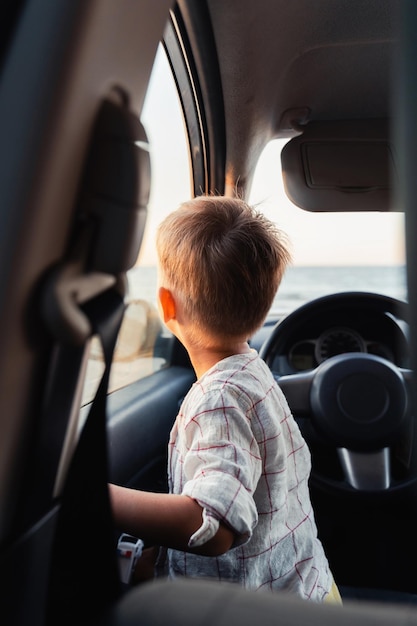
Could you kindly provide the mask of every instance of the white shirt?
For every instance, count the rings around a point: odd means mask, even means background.
[[[194,384],[184,400],[171,433],[169,445],[169,492],[188,495],[204,508],[202,527],[190,538],[190,547],[203,544],[215,534],[221,520],[233,529],[237,540],[231,550],[219,557],[208,557],[172,550],[168,551],[170,576],[210,577],[223,581],[235,581],[250,589],[285,589],[308,599],[322,601],[331,588],[332,578],[322,546],[318,538],[308,488],[308,481],[311,469],[310,453],[283,395],[269,369],[256,352],[235,355],[218,362]]]

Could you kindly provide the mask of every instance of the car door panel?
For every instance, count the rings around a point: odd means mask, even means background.
[[[196,378],[191,369],[173,365],[131,385],[127,388],[112,394],[108,400],[108,411],[109,477],[112,482],[136,488],[160,491],[166,490],[166,466],[168,437],[181,401]]]

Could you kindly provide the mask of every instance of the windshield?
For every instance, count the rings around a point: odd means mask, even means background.
[[[404,214],[400,212],[382,213],[377,212],[359,213],[310,213],[295,206],[286,196],[281,174],[278,170],[280,163],[280,153],[286,142],[282,140],[274,140],[266,147],[258,163],[249,201],[257,205],[288,234],[292,244],[293,264],[288,268],[272,308],[274,312],[288,312],[305,302],[323,295],[344,291],[370,291],[405,300],[407,296],[406,287],[404,230]]]

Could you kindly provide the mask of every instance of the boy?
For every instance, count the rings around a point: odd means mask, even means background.
[[[283,589],[319,602],[331,598],[333,581],[322,546],[318,538],[308,490],[310,455],[283,395],[266,365],[246,341],[262,324],[269,310],[290,257],[285,237],[272,223],[240,199],[210,196],[186,202],[163,221],[156,236],[159,261],[159,306],[163,321],[186,348],[198,378],[183,402],[171,433],[169,444],[169,494],[147,493],[111,485],[111,499],[117,526],[150,544],[168,547],[168,571],[170,576],[212,577],[224,581],[235,581],[250,589]]]

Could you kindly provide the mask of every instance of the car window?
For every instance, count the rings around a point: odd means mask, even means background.
[[[164,50],[159,46],[141,118],[149,140],[152,182],[147,222],[140,253],[136,264],[128,273],[127,307],[114,354],[109,390],[114,391],[151,374],[169,365],[173,343],[173,338],[160,321],[156,301],[157,279],[155,241],[156,228],[160,221],[190,195],[190,179],[188,153],[184,124],[174,82]],[[93,338],[87,367],[86,380],[82,403],[86,404],[93,399],[96,387],[104,369],[101,347],[97,339]]]

